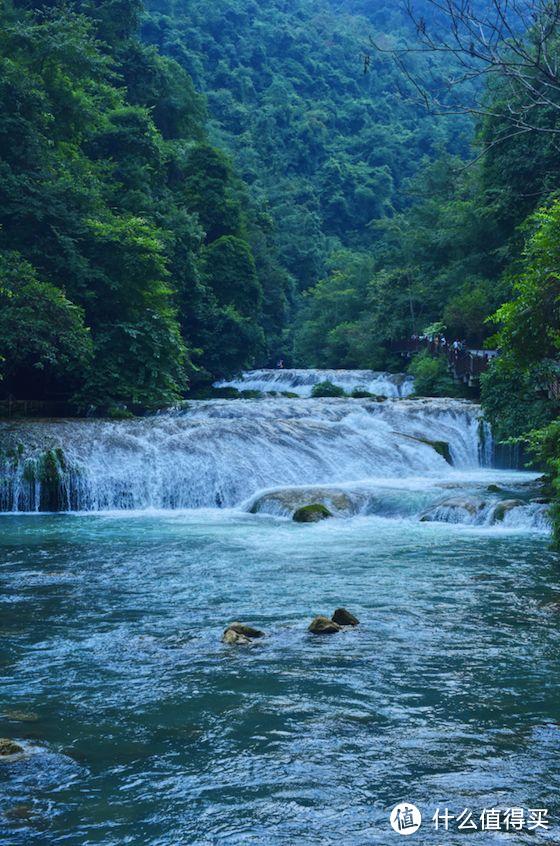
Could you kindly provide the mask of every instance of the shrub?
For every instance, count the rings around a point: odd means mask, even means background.
[[[409,374],[413,376],[415,381],[415,395],[432,397],[445,396],[457,396],[457,390],[451,377],[448,372],[446,361],[442,358],[432,357],[428,352],[422,352],[414,357],[408,369]]]
[[[329,381],[323,381],[325,382],[318,383],[313,387],[311,396],[315,398],[328,397],[342,397],[346,396],[344,389],[341,387],[336,385]]]

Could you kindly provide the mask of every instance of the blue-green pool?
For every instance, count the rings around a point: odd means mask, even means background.
[[[541,533],[362,517],[302,527],[285,520],[230,511],[201,511],[145,514],[4,516],[0,518],[1,577],[0,644],[2,661],[0,734],[25,743],[26,757],[0,763],[0,844],[173,846],[177,844],[291,846],[322,843],[362,846],[400,841],[389,825],[389,811],[400,800],[415,802],[424,814],[424,825],[408,842],[426,845],[464,843],[465,833],[433,831],[430,819],[437,806],[454,810],[517,806],[548,809],[553,823],[549,833],[478,836],[485,843],[558,842],[560,773],[560,565]],[[358,615],[362,625],[332,637],[314,638],[305,631],[313,614],[330,612],[341,604]],[[219,641],[226,622],[238,618],[265,628],[268,637],[249,649],[227,648]]]

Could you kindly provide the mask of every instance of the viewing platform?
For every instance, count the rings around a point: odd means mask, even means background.
[[[498,350],[489,350],[469,348],[462,344],[456,349],[453,344],[437,342],[436,340],[412,338],[406,341],[398,341],[391,344],[390,348],[392,352],[400,355],[404,358],[409,359],[415,354],[427,350],[431,355],[446,358],[449,370],[454,379],[470,387],[477,387],[481,374],[488,369],[490,363],[498,354]]]

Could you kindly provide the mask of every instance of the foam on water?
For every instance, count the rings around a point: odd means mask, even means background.
[[[408,397],[413,393],[414,383],[412,378],[403,374],[395,374],[365,370],[278,369],[262,369],[243,373],[236,379],[217,382],[215,386],[219,388],[230,387],[239,390],[250,390],[264,392],[293,393],[303,397],[309,397],[315,385],[328,381],[350,393],[355,389],[363,390],[375,395],[393,398]]]
[[[338,483],[374,478],[400,478],[422,474],[444,476],[454,471],[428,441],[448,442],[455,468],[474,469],[488,461],[488,437],[482,448],[479,406],[460,400],[375,401],[342,399],[268,399],[259,401],[247,400],[192,402],[176,410],[146,418],[127,421],[72,420],[1,425],[0,441],[20,453],[19,460],[5,459],[0,488],[0,506],[3,511],[32,511],[41,508],[42,480],[30,477],[28,462],[48,449],[60,448],[65,453],[61,468],[61,497],[64,510],[165,509],[237,506],[259,490],[280,486]]]

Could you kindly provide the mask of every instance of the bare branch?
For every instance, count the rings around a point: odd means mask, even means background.
[[[560,137],[560,0],[488,0],[484,3],[474,3],[470,0],[423,0],[423,8],[431,9],[433,21],[429,24],[418,8],[419,0],[403,0],[406,12],[416,31],[416,38],[413,43],[386,46],[371,40],[372,47],[377,51],[391,56],[420,102],[434,114],[470,114],[476,118],[497,117],[511,128],[491,146],[525,133],[544,133]],[[430,54],[448,56],[448,75],[437,83],[429,69],[419,70],[418,64]],[[500,83],[500,102],[489,105],[487,86],[479,85],[485,77]]]

